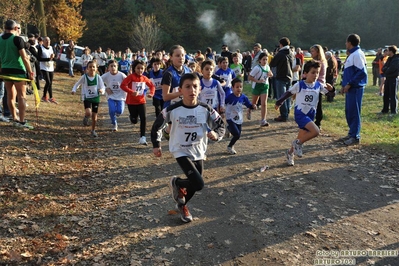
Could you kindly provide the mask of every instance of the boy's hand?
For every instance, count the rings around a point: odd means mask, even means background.
[[[70,93],[73,95],[75,95],[75,92],[73,91]]]
[[[220,107],[220,110],[219,110],[221,114],[225,113],[225,107]]]
[[[112,90],[110,88],[106,88],[106,91],[108,95],[109,95],[113,94]]]
[[[255,104],[252,105],[253,109],[253,110],[257,110],[257,105]]]
[[[148,98],[152,98],[154,96],[150,94],[147,95]]]
[[[158,148],[153,148],[153,152],[156,157],[161,157],[162,155],[162,151],[160,147]]]
[[[214,141],[218,140],[218,134],[216,132],[212,131],[211,131],[207,133],[207,137],[212,140]]]
[[[280,106],[276,105],[275,106],[275,110],[278,110]]]
[[[333,86],[331,84],[327,83],[326,84],[326,89],[329,91],[333,90]]]
[[[137,96],[139,94],[137,93],[139,92],[136,91],[132,92],[133,97],[134,96]]]

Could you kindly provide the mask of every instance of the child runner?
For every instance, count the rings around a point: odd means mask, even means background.
[[[224,125],[223,121],[217,112],[207,105],[198,101],[198,97],[200,90],[200,82],[198,76],[192,73],[182,75],[179,86],[179,91],[183,97],[182,100],[162,110],[162,115],[158,116],[152,127],[151,136],[151,140],[153,144],[153,152],[155,156],[161,157],[162,153],[161,147],[162,129],[167,123],[171,123],[169,146],[170,151],[176,159],[179,165],[187,177],[187,179],[172,177],[170,183],[173,198],[176,202],[183,222],[192,222],[192,217],[186,205],[196,192],[200,190],[204,187],[204,183],[202,175],[203,167],[203,160],[209,138],[216,141],[224,135]]]
[[[191,71],[188,67],[184,65],[186,52],[182,46],[178,45],[175,45],[171,47],[169,55],[170,55],[171,66],[168,67],[164,72],[163,77],[161,82],[162,90],[162,95],[164,102],[163,108],[165,108],[172,104],[181,100],[182,95],[179,89],[179,84],[181,76],[186,73],[190,73]],[[164,134],[166,139],[169,139],[170,126],[164,129]]]
[[[225,93],[218,80],[212,78],[214,68],[216,64],[211,60],[206,60],[201,64],[202,78],[200,82],[201,88],[199,96],[200,101],[210,105],[213,108],[220,113],[225,113],[225,105],[224,101],[225,97]]]
[[[281,106],[286,99],[295,94],[296,94],[294,117],[297,124],[298,124],[299,130],[297,138],[292,143],[291,148],[287,150],[286,155],[287,159],[287,163],[290,167],[294,165],[294,152],[298,157],[302,157],[302,145],[307,141],[318,136],[320,132],[320,130],[314,122],[315,115],[320,92],[323,94],[334,94],[335,90],[329,83],[325,87],[317,80],[321,66],[319,61],[311,60],[304,64],[303,74],[306,79],[300,81],[295,84],[277,100],[275,107],[276,111]]]
[[[126,54],[124,54],[123,53],[122,58],[118,63],[118,70],[126,75],[126,76],[129,75],[130,65],[129,59],[128,61],[127,58]]]
[[[258,102],[259,96],[261,101],[261,117],[260,126],[270,126],[266,119],[267,113],[267,102],[269,85],[268,78],[273,76],[273,75],[268,64],[267,63],[268,59],[268,55],[265,53],[261,53],[258,58],[259,64],[254,67],[251,71],[249,75],[249,80],[252,81],[252,103],[255,104]],[[247,119],[251,121],[251,109],[248,109],[247,115]]]
[[[238,53],[233,53],[232,56],[233,63],[230,64],[230,68],[232,69],[236,76],[242,80],[244,79],[244,68],[243,64],[239,62],[239,57]]]
[[[126,96],[126,92],[122,90],[120,86],[122,82],[126,77],[126,75],[118,70],[118,66],[116,60],[110,60],[108,63],[108,72],[102,75],[101,77],[106,85],[106,93],[111,121],[112,125],[112,130],[117,132],[118,128],[117,119],[124,111]]]
[[[243,118],[243,104],[248,108],[252,109],[256,109],[256,104],[250,102],[246,95],[242,94],[243,86],[243,82],[240,78],[235,78],[232,82],[233,89],[233,93],[229,95],[226,99],[226,119],[228,124],[227,128],[233,137],[227,147],[228,153],[232,154],[236,154],[236,150],[234,149],[234,145],[240,137],[242,128]]]
[[[218,59],[218,63],[220,63],[220,67],[216,72],[215,74],[221,78],[222,78],[225,80],[226,84],[223,88],[225,92],[225,97],[226,97],[232,93],[231,85],[231,81],[236,77],[235,73],[228,67],[229,63],[228,58],[226,57],[221,57]]]
[[[98,109],[100,101],[100,94],[104,94],[105,88],[102,78],[97,74],[97,65],[93,61],[89,61],[87,65],[87,70],[85,74],[81,76],[81,77],[74,86],[72,90],[72,95],[75,94],[79,86],[82,85],[81,92],[82,90],[82,97],[84,104],[85,112],[85,116],[82,123],[86,126],[89,126],[88,121],[91,115],[92,121],[91,133],[92,137],[99,137],[95,130],[97,119]]]
[[[152,63],[152,68],[150,72],[147,75],[155,86],[155,93],[153,97],[153,106],[155,107],[155,111],[156,117],[158,116],[163,108],[164,100],[163,102],[162,93],[162,89],[161,82],[163,75],[163,71],[164,70],[160,69],[162,64],[162,59],[155,57]]]
[[[89,53],[92,51],[88,48],[85,48],[84,53],[81,57],[82,63],[82,76],[86,71],[86,70],[88,62],[92,61],[93,60],[93,56]]]
[[[126,101],[130,115],[129,118],[133,124],[137,124],[138,120],[138,117],[140,117],[140,135],[139,144],[148,145],[146,139],[145,135],[146,127],[146,98],[145,100],[146,93],[145,89],[146,85],[150,88],[150,92],[147,96],[148,98],[152,98],[155,91],[155,87],[151,80],[146,77],[143,74],[145,70],[145,63],[140,60],[135,60],[132,64],[133,73],[128,76],[123,81],[120,87],[127,92],[127,97]]]

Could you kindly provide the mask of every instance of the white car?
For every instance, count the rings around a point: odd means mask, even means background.
[[[64,68],[68,68],[69,67],[68,60],[66,57],[66,54],[65,49],[68,45],[69,44],[64,44],[61,49],[61,50],[57,56],[56,63],[56,71],[58,71]],[[75,57],[74,69],[79,70],[77,71],[82,71],[82,61],[81,57],[84,53],[84,47],[75,45],[74,47],[75,53],[76,59]]]

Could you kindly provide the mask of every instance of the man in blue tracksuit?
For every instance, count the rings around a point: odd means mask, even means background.
[[[344,65],[344,69],[341,93],[346,93],[345,104],[345,113],[349,131],[347,136],[343,138],[345,145],[352,145],[360,143],[361,115],[362,100],[365,86],[367,85],[367,76],[366,59],[364,54],[360,48],[360,37],[356,34],[350,34],[347,38],[346,43],[346,47],[349,53],[349,54]]]

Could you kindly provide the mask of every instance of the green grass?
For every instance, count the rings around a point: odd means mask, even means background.
[[[370,85],[372,78],[371,69],[369,68],[369,76],[368,81],[369,85],[366,87],[362,107],[362,127],[361,131],[362,141],[362,145],[366,146],[379,152],[383,151],[383,152],[394,155],[399,155],[399,115],[393,116],[377,114],[381,111],[383,102],[381,97],[377,95],[379,91],[378,87]],[[345,116],[345,96],[337,95],[332,103],[323,100],[323,114],[324,116],[322,124],[323,131],[336,136],[343,136],[347,135],[348,129]],[[274,114],[275,112],[274,107],[275,101],[268,99],[268,114]],[[244,92],[251,100],[251,88],[250,84],[244,84]],[[367,57],[368,66],[371,66],[371,62],[374,57]],[[340,90],[340,86],[336,84],[336,89]],[[273,115],[269,115],[269,119],[273,117]]]

